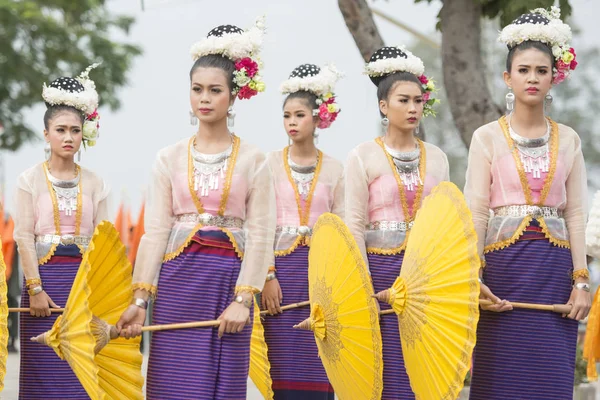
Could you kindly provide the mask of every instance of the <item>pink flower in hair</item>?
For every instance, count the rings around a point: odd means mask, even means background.
[[[576,68],[578,64],[576,60],[574,59],[570,64],[570,68],[571,70],[575,70],[575,68]]]
[[[252,78],[258,71],[259,67],[257,63],[250,58],[246,57],[236,62],[235,66],[237,70],[242,70],[240,69],[245,68],[246,73],[248,77]]]
[[[428,82],[428,78],[424,75],[422,75],[418,78],[420,82],[424,85],[426,85]]]
[[[245,86],[239,89],[238,98],[241,99],[249,99],[254,96],[258,93],[256,90],[254,90],[247,86]]]
[[[559,84],[565,80],[566,78],[566,74],[562,71],[558,71],[555,75],[553,81],[554,84]]]
[[[430,92],[427,91],[423,93],[422,98],[424,102],[427,102],[430,98]]]
[[[558,60],[556,64],[556,66],[557,70],[562,71],[569,69],[570,66],[571,65],[566,63],[561,60]]]

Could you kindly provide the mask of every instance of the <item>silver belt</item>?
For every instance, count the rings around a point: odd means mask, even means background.
[[[192,213],[188,214],[184,214],[178,215],[175,218],[177,222],[187,222],[200,223],[206,226],[212,226],[224,228],[243,228],[244,220],[240,218],[231,216],[216,216],[209,213],[205,213],[199,214]]]
[[[70,235],[71,234],[63,235],[57,235],[48,234],[36,236],[35,241],[37,242],[48,243],[58,245],[58,244],[65,245],[79,245],[86,246],[91,242],[91,237],[86,236]]]
[[[411,222],[407,223],[403,221],[376,221],[368,224],[366,228],[369,230],[395,231],[401,231],[405,232],[411,229],[414,223],[415,222]]]
[[[277,226],[276,228],[276,232],[277,234],[284,233],[301,236],[311,236],[312,234],[312,230],[313,229],[308,226]]]
[[[562,218],[563,212],[556,208],[543,206],[527,205],[512,205],[508,206],[499,207],[493,210],[494,216],[507,217],[521,217],[530,216],[534,217],[555,218]]]

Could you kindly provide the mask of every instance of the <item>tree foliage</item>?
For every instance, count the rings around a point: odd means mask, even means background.
[[[102,104],[115,109],[120,105],[115,91],[127,82],[126,75],[135,57],[141,53],[141,49],[133,44],[115,41],[113,37],[127,35],[134,20],[130,17],[110,14],[105,0],[0,0],[0,123],[4,125],[5,131],[0,137],[0,148],[15,150],[28,140],[34,137],[34,132],[25,122],[24,116],[30,107],[41,102],[42,84],[61,76],[76,76],[93,62],[101,62],[100,66],[89,75],[96,82]]]

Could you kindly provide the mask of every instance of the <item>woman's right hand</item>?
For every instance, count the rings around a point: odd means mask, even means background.
[[[483,310],[497,312],[503,312],[512,310],[513,306],[506,300],[502,300],[495,296],[486,284],[480,283],[480,299],[484,299],[492,301],[493,305],[479,305]]]
[[[123,312],[120,318],[116,325],[117,330],[120,336],[128,339],[136,337],[141,335],[142,331],[141,329],[145,322],[146,316],[146,310],[136,305],[132,304]]]
[[[43,291],[35,295],[29,297],[30,305],[30,315],[34,317],[47,317],[51,315],[50,308],[61,308],[57,305],[56,305],[46,292]]]
[[[273,279],[265,283],[263,290],[261,294],[261,301],[262,309],[268,310],[270,315],[274,315],[282,312],[281,307],[281,303],[283,299],[282,292],[280,285],[277,279]]]

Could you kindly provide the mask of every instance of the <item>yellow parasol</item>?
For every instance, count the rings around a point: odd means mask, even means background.
[[[271,400],[275,397],[272,388],[272,379],[270,375],[270,363],[268,357],[268,349],[264,335],[264,328],[261,322],[261,313],[257,302],[255,301],[254,309],[253,324],[251,339],[249,376],[257,388],[266,400]]]
[[[587,370],[587,376],[589,381],[598,381],[598,375],[596,367],[596,363],[600,358],[600,286],[595,294],[590,312],[588,317],[587,328],[585,336],[583,352],[583,357],[588,361]]]
[[[479,293],[478,272],[480,264],[476,246],[477,240],[470,212],[461,193],[455,185],[449,182],[441,182],[427,197],[417,215],[409,237],[400,275],[391,288],[376,295],[389,303],[398,316],[403,353],[407,373],[410,379],[412,389],[417,399],[456,399],[463,386],[464,379],[469,369],[472,353],[476,340],[476,329],[479,317],[478,300]]]
[[[313,330],[323,365],[339,399],[380,399],[383,390],[382,373],[382,343],[378,320],[378,307],[373,297],[373,289],[364,260],[351,234],[340,218],[327,212],[320,217],[314,227],[309,256],[309,293],[311,308],[311,317],[294,327]]]
[[[4,379],[6,372],[6,364],[8,353],[7,345],[9,337],[7,320],[8,314],[7,288],[6,277],[6,267],[2,253],[0,251],[0,393],[4,387]]]
[[[88,249],[84,255],[81,265],[72,287],[63,315],[59,316],[50,331],[31,339],[51,346],[59,356],[67,361],[89,395],[93,399],[142,399],[143,378],[141,374],[142,358],[139,348],[141,338],[126,340],[121,338],[108,342],[97,342],[97,338],[104,337],[100,331],[103,322],[114,325],[131,300],[131,266],[126,256],[124,247],[113,225],[105,221],[98,225]]]

